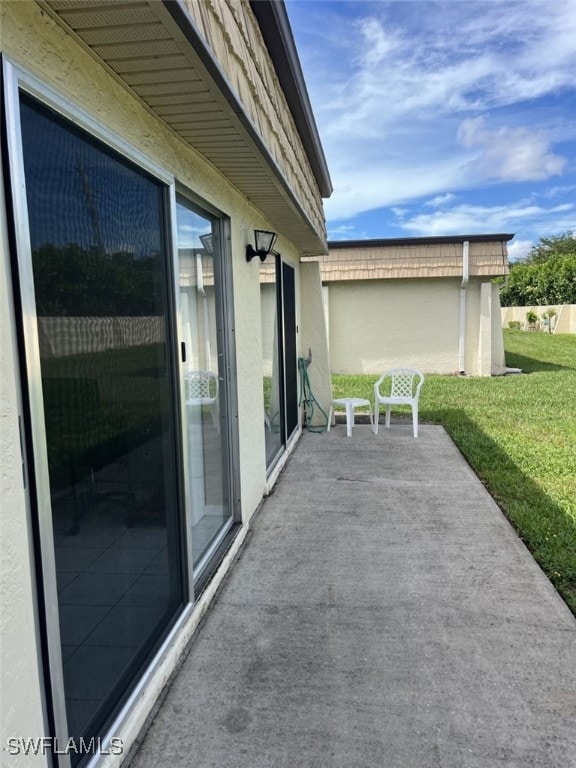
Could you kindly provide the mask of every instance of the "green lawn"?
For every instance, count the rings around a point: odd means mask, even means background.
[[[506,364],[521,369],[527,374],[492,378],[473,378],[427,375],[420,399],[421,422],[442,424],[496,500],[571,609],[576,614],[576,335],[554,335],[505,330]],[[372,387],[376,376],[337,376],[333,377],[333,397],[354,396],[372,398]]]

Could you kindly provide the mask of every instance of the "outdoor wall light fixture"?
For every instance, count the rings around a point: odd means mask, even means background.
[[[277,233],[260,230],[254,230],[256,248],[249,244],[246,247],[246,259],[249,263],[254,257],[258,256],[263,263],[264,261],[271,251],[277,238]]]
[[[208,233],[200,236],[199,238],[201,242],[206,253],[210,255],[213,253],[213,238],[212,233]]]

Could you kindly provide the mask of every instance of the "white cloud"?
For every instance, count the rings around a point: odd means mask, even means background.
[[[443,196],[497,183],[536,182],[558,177],[569,169],[569,143],[576,140],[575,122],[562,105],[562,94],[576,93],[576,1],[554,0],[543,8],[541,0],[518,0],[449,2],[324,3],[307,0],[298,4],[303,24],[297,38],[304,65],[308,85],[335,189],[325,208],[330,221],[348,219],[360,213],[429,197],[429,208],[442,208],[454,201]],[[553,97],[545,106],[536,100]]]
[[[436,196],[430,200],[426,201],[425,205],[431,207],[435,208],[444,206],[448,203],[453,201],[457,197],[451,193],[446,193],[441,195]]]
[[[368,69],[380,65],[394,55],[402,52],[404,41],[401,35],[391,32],[375,18],[368,18],[360,21],[358,25],[363,36],[370,41],[370,45],[361,50],[357,60]]]
[[[341,240],[358,239],[362,237],[357,231],[355,225],[339,225],[341,226],[332,227],[328,226],[327,236],[329,240]],[[357,233],[354,238],[352,237],[353,233]]]
[[[472,111],[478,112],[530,100],[574,86],[574,69],[576,65],[576,5],[570,0],[559,0],[547,5],[543,14],[540,0],[509,1],[496,3],[453,3],[437,5],[430,14],[425,3],[367,5],[371,13],[348,25],[341,49],[333,50],[332,71],[323,71],[317,90],[320,112],[325,111],[329,117],[323,128],[326,136],[349,135],[352,129],[357,136],[371,136],[376,129],[382,130],[399,119],[411,116],[419,120]],[[352,56],[350,47],[359,52]]]
[[[533,245],[533,241],[529,240],[518,240],[514,239],[507,246],[509,261],[516,261],[525,257]]]
[[[387,158],[379,163],[375,162],[368,166],[355,169],[336,168],[332,174],[335,192],[333,196],[324,203],[327,216],[330,220],[339,220],[348,219],[362,212],[388,206],[401,205],[413,199],[433,195],[442,189],[459,187],[462,183],[463,171],[467,157],[456,154],[449,158],[439,158],[437,162],[422,160],[416,172],[410,167],[405,168],[397,165],[397,161],[392,157]]]
[[[466,148],[479,148],[479,152],[470,165],[475,166],[476,172],[488,178],[496,178],[506,181],[531,181],[542,180],[561,173],[566,165],[566,159],[550,152],[550,143],[542,132],[534,132],[522,126],[514,128],[502,126],[495,130],[486,129],[484,117],[466,118],[461,124],[458,133],[458,141]]]
[[[462,204],[447,210],[422,213],[418,213],[410,217],[399,217],[398,224],[406,231],[415,236],[436,236],[456,234],[495,233],[507,232],[513,233],[537,222],[543,232],[558,232],[572,228],[570,222],[574,222],[576,215],[576,205],[572,204],[559,205],[549,209],[533,204],[518,204],[487,206]]]
[[[576,185],[562,185],[549,188],[546,192],[546,196],[551,198],[556,197],[560,197],[563,199],[567,197],[572,196],[576,191]]]

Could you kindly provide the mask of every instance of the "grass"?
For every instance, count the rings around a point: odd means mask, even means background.
[[[553,335],[504,330],[507,366],[522,368],[526,375],[486,378],[474,378],[428,375],[420,397],[420,422],[442,424],[495,499],[572,611],[576,614],[576,335]],[[335,375],[333,379],[333,397],[354,396],[372,398],[374,375],[350,376]]]

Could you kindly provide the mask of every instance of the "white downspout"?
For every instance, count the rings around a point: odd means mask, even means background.
[[[469,280],[469,241],[463,241],[462,268],[462,281],[460,291],[460,310],[459,333],[459,371],[460,375],[465,375],[465,337],[466,315],[466,293]]]
[[[204,289],[202,257],[200,253],[196,253],[197,292],[202,296],[203,306],[205,345],[205,353],[206,357],[205,362],[205,366],[207,370],[212,370],[210,335],[208,304],[208,298]]]

